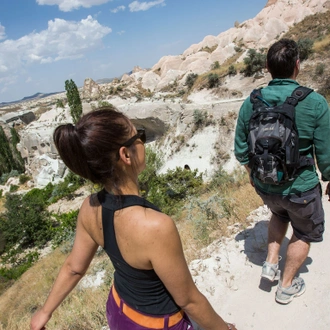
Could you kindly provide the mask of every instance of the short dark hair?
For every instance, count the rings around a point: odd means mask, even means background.
[[[294,40],[288,39],[283,38],[272,45],[269,49],[267,55],[267,66],[272,78],[288,78],[292,77],[295,68],[296,62],[299,58],[298,45]]]
[[[118,161],[117,155],[119,150],[123,143],[129,139],[134,126],[128,118],[114,107],[102,107],[83,116],[75,125],[69,124],[61,125],[56,128],[53,135],[55,145],[62,160],[69,169],[80,176],[89,180],[95,183],[103,185],[107,184],[111,187],[113,192],[120,194],[120,186],[125,179],[117,165]],[[135,152],[134,143],[130,148]]]

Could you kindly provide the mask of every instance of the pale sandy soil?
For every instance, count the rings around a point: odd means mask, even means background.
[[[330,329],[330,316],[329,312],[330,300],[330,265],[329,261],[330,239],[330,231],[326,229],[323,242],[312,244],[309,256],[299,271],[299,275],[306,281],[306,292],[301,296],[294,299],[289,305],[281,305],[275,302],[275,295],[277,283],[264,282],[260,277],[262,264],[266,256],[267,229],[270,215],[266,207],[262,207],[251,214],[254,220],[252,225],[242,232],[238,232],[230,238],[213,242],[205,251],[205,259],[193,261],[190,266],[193,276],[198,287],[206,296],[220,315],[229,322],[236,323],[237,329],[274,330],[287,330],[291,329],[308,330],[316,329],[325,330]],[[279,267],[283,269],[285,258],[285,249],[288,243],[291,231],[289,231],[281,249],[282,260]],[[330,203],[324,195],[323,202],[327,220],[330,214]]]

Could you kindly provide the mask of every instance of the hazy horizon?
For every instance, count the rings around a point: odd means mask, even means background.
[[[240,23],[257,15],[266,4],[268,0],[253,0],[248,2],[237,0],[228,2],[216,0],[194,1],[182,0],[178,1],[172,0],[138,1],[116,0],[2,0],[0,4],[0,103],[20,100],[25,97],[40,93],[51,93],[63,91],[65,79],[73,79],[78,86],[82,86],[86,77],[95,80],[118,77],[138,66],[149,69],[165,55],[179,55],[192,45],[201,41],[208,35],[216,35],[233,27],[236,20]]]

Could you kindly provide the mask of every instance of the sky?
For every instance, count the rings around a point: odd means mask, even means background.
[[[0,102],[16,101],[39,92],[48,93],[64,91],[65,80],[72,79],[78,87],[82,86],[86,78],[98,79],[119,77],[123,74],[131,71],[136,65],[148,70],[164,56],[181,54],[193,44],[199,43],[208,35],[216,36],[234,26],[236,21],[240,23],[254,17],[266,6],[267,0],[163,0],[143,1],[121,0],[0,0]]]

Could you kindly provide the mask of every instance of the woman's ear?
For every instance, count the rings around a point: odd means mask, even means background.
[[[123,164],[130,165],[131,165],[131,160],[129,151],[127,147],[123,146],[119,149],[119,155],[120,159],[125,163]]]

